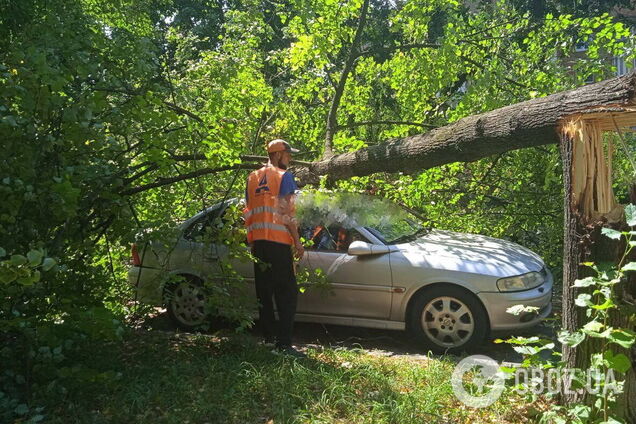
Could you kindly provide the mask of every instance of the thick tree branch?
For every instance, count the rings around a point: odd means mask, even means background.
[[[376,121],[367,121],[355,122],[344,125],[338,125],[337,128],[338,130],[342,129],[353,128],[361,126],[378,125],[399,125],[416,126],[424,128],[436,128],[437,126],[431,124],[427,124],[414,122],[403,121],[381,120]]]
[[[171,154],[171,158],[176,161],[180,162],[185,161],[190,161],[209,160],[204,154],[191,154],[183,155]],[[268,156],[248,155],[240,155],[239,158],[243,161],[253,161],[268,162]],[[297,165],[306,166],[310,166],[313,162],[300,161],[296,160],[292,160],[291,163]]]
[[[464,118],[452,124],[432,130],[426,133],[392,140],[348,153],[338,155],[316,162],[295,161],[297,176],[301,184],[317,183],[319,175],[328,175],[331,180],[338,180],[381,172],[415,172],[454,162],[471,162],[485,157],[518,149],[559,143],[558,127],[565,119],[580,114],[607,112],[618,113],[636,109],[636,72],[627,75],[544,97],[519,103],[481,114]],[[256,169],[262,164],[240,164],[217,168],[206,168],[176,177],[160,178],[152,183],[123,190],[121,194],[132,194],[191,178],[234,169]],[[240,157],[243,160],[265,161],[266,157],[248,155]],[[197,160],[204,155],[175,155],[175,158]]]
[[[331,180],[338,180],[381,172],[415,172],[454,162],[468,162],[516,149],[559,143],[558,128],[563,119],[574,115],[595,112],[623,112],[635,104],[634,96],[636,92],[636,72],[627,75],[544,97],[519,103],[478,115],[467,117],[449,125],[418,135],[393,140],[319,161],[308,167],[295,170],[301,183],[317,183],[319,175],[328,175]]]
[[[325,145],[323,157],[328,158],[333,155],[333,139],[337,130],[337,113],[349,74],[353,70],[355,62],[358,56],[358,47],[366,21],[367,13],[370,0],[364,0],[355,34],[350,49],[349,55],[346,61],[335,91],[327,118],[326,128]]]
[[[176,113],[181,115],[185,115],[201,123],[204,123],[203,119],[196,114],[179,106],[172,102],[165,100],[161,102]],[[141,91],[137,90],[117,88],[105,87],[95,87],[94,90],[99,91],[114,93],[125,94],[129,96],[137,96],[143,94]],[[180,127],[176,129],[181,129],[184,127]],[[165,132],[174,131],[174,129]]]
[[[204,120],[200,117],[194,113],[183,108],[171,102],[163,100],[163,104],[164,104],[173,111],[178,114],[185,115],[201,123],[204,123]]]
[[[123,190],[121,194],[127,195],[171,184],[186,179],[195,178],[204,175],[231,170],[242,169],[257,169],[261,167],[263,163],[268,161],[268,157],[251,155],[240,155],[241,161],[253,161],[262,162],[259,164],[241,163],[236,165],[216,168],[204,168],[190,173],[172,177],[159,177],[155,182]],[[128,178],[124,179],[123,185],[127,186],[151,172],[159,169],[159,165],[148,162],[143,165],[148,167]],[[208,159],[202,154],[193,154],[189,155],[172,155],[172,159],[176,162],[182,162],[204,160]],[[293,160],[289,164],[304,167],[311,166],[313,162]],[[133,167],[138,169],[140,166]]]
[[[130,195],[149,190],[155,188],[172,184],[177,182],[199,177],[205,175],[231,170],[242,169],[258,169],[263,165],[257,164],[238,164],[216,168],[203,168],[192,172],[179,175],[180,176],[158,178],[155,182],[127,189],[121,191],[120,194],[125,195]]]

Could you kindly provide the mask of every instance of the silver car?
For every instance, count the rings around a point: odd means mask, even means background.
[[[310,194],[299,196],[297,207],[301,234],[310,246],[298,266],[303,268],[323,270],[331,288],[327,291],[311,287],[299,294],[296,321],[410,331],[424,347],[435,352],[457,352],[480,344],[492,331],[509,332],[534,326],[551,313],[552,275],[539,256],[518,244],[485,236],[427,229],[419,224],[421,220],[406,210],[387,201],[366,195]],[[206,320],[206,295],[201,284],[218,265],[219,259],[227,258],[253,291],[253,264],[229,259],[227,248],[222,242],[212,246],[201,243],[196,237],[212,222],[218,223],[228,206],[236,200],[213,205],[180,225],[178,239],[170,249],[161,248],[151,243],[146,245],[153,253],[146,253],[142,262],[137,252],[129,272],[129,282],[136,288],[139,300],[156,305],[166,304],[170,316],[181,328],[192,329]],[[513,314],[506,311],[515,305],[525,305],[520,314]],[[184,276],[175,284],[167,276]]]

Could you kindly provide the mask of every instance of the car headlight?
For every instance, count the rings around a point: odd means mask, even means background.
[[[511,277],[502,278],[497,281],[497,286],[499,290],[503,292],[528,290],[540,286],[545,281],[545,277],[539,272],[530,272],[522,275]]]

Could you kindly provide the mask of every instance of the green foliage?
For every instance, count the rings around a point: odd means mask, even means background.
[[[135,304],[125,278],[129,244],[137,240],[169,240],[178,222],[222,198],[241,196],[247,170],[213,171],[243,163],[242,155],[264,154],[267,140],[282,135],[318,159],[323,149],[326,116],[351,45],[362,3],[327,0],[272,2],[202,2],[193,0],[131,1],[22,0],[0,2],[0,138],[4,154],[0,166],[0,322],[28,322],[1,333],[0,338],[26,356],[42,347],[57,348],[39,337],[45,331],[79,346],[85,337],[117,337],[119,323],[142,316],[145,310]],[[523,1],[477,2],[471,10],[460,1],[413,1],[401,2],[372,2],[359,48],[337,112],[339,128],[334,139],[335,153],[350,151],[398,137],[416,134],[478,112],[580,85],[591,72],[600,79],[613,71],[603,56],[626,51],[628,62],[635,50],[624,25],[605,14],[597,16],[563,2],[550,1],[545,8],[523,8]],[[557,148],[553,146],[514,152],[468,164],[453,164],[414,175],[376,175],[338,183],[335,190],[375,193],[412,208],[437,227],[507,238],[538,251],[558,276],[561,250],[561,173]],[[46,411],[23,408],[47,385],[82,373],[37,374],[37,384],[14,382],[9,419],[46,416]],[[13,353],[1,352],[0,358],[16,376],[35,372],[37,361],[16,362]],[[563,59],[577,42],[590,40],[590,54],[569,68]],[[218,291],[217,311],[233,289],[210,277],[210,289]],[[247,325],[243,309],[230,302],[220,312]],[[240,233],[222,233],[232,253],[243,242]],[[90,319],[96,327],[78,325],[82,318]],[[231,277],[230,264],[223,264],[220,271]]]
[[[574,331],[561,330],[558,334],[558,341],[573,348],[590,339],[600,340],[600,348],[590,353],[588,369],[573,369],[573,375],[595,375],[600,382],[600,389],[592,393],[586,404],[571,405],[566,408],[556,405],[542,417],[541,423],[606,423],[611,422],[620,423],[620,412],[616,414],[618,398],[623,392],[623,380],[616,380],[615,373],[624,376],[632,368],[631,359],[626,355],[636,342],[636,333],[628,328],[617,328],[611,325],[611,313],[627,317],[630,328],[636,320],[636,313],[617,296],[617,289],[628,282],[626,273],[636,270],[636,262],[625,263],[634,247],[632,238],[636,233],[632,231],[619,231],[603,227],[602,234],[613,240],[625,240],[625,251],[617,266],[613,267],[601,266],[591,263],[582,264],[592,269],[595,275],[576,280],[572,287],[586,290],[579,294],[575,302],[577,306],[584,308],[588,321],[581,328]],[[514,349],[525,357],[521,367],[538,366],[545,368],[554,367],[564,370],[565,363],[547,362],[540,354],[543,350],[552,351],[555,344],[548,340],[542,340],[537,337],[518,337],[505,341],[514,345]],[[636,206],[628,205],[625,209],[626,221],[631,228],[636,224]],[[583,377],[574,377],[573,388],[583,388]],[[520,305],[514,310],[525,309]],[[555,357],[561,354],[552,352]]]
[[[216,254],[220,256],[219,246],[224,246],[227,250],[227,258],[218,262],[218,269],[213,269],[211,273],[207,275],[204,284],[208,294],[207,299],[207,307],[212,316],[225,318],[237,324],[237,329],[241,330],[252,325],[251,312],[256,308],[255,299],[248,295],[246,283],[234,266],[237,262],[251,265],[255,259],[245,247],[245,241],[247,237],[247,233],[242,223],[242,204],[232,204],[226,208],[222,218],[216,217],[203,234],[200,241],[204,243],[205,249],[217,249]]]
[[[113,375],[109,381],[85,382],[82,392],[72,391],[72,400],[55,405],[56,415],[47,417],[47,422],[58,424],[72,422],[80,424],[101,420],[108,422],[126,422],[131,419],[140,424],[160,422],[218,422],[235,424],[271,420],[275,422],[300,422],[316,424],[329,422],[410,424],[414,422],[435,422],[442,419],[460,422],[472,419],[484,424],[501,422],[502,418],[514,423],[518,415],[518,397],[503,399],[490,407],[478,411],[460,407],[452,391],[450,379],[455,363],[452,359],[431,357],[421,361],[404,358],[386,358],[368,354],[358,349],[334,348],[308,349],[309,359],[298,361],[272,354],[268,349],[255,343],[254,338],[229,332],[218,338],[206,335],[144,331],[131,334],[120,343],[97,343],[75,358],[78,363],[90,362],[97,369],[104,372],[115,368],[122,376]],[[432,381],[438,384],[423,384]]]

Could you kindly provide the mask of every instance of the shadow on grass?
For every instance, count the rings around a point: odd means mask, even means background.
[[[295,326],[294,337],[294,343],[303,347],[363,349],[377,356],[388,356],[409,357],[415,359],[424,359],[428,357],[446,358],[453,359],[442,355],[432,355],[427,353],[412,337],[408,332],[344,326],[297,322]],[[473,346],[469,353],[465,353],[462,357],[471,354],[480,354],[487,355],[498,361],[518,362],[522,361],[522,356],[513,350],[510,344],[496,343],[492,341],[499,338],[507,339],[510,334],[494,334],[479,346]],[[148,319],[142,324],[142,328],[171,332],[178,331],[166,313],[159,313]],[[556,340],[555,332],[550,323],[544,323],[532,328],[517,332],[517,335],[531,336],[535,335]],[[211,331],[231,329],[226,325],[215,326]],[[251,330],[249,332],[255,335],[257,331]]]
[[[441,384],[452,372],[452,362],[435,361],[435,366],[405,366],[387,361],[370,360],[368,356],[354,350],[309,350],[310,358],[297,360],[273,354],[248,335],[234,334],[228,337],[157,332],[134,331],[120,342],[97,345],[83,359],[96,369],[117,371],[121,375],[117,379],[79,386],[68,395],[69,401],[50,409],[50,422],[105,423],[225,423],[332,422],[450,423],[457,422],[454,418],[445,418],[444,406],[454,402],[449,384]]]

